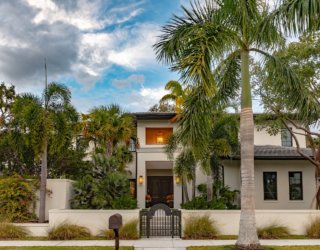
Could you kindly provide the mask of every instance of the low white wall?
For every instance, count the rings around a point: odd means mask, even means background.
[[[72,210],[54,209],[49,211],[49,227],[51,228],[65,222],[87,227],[93,235],[99,234],[101,230],[108,228],[109,217],[116,213],[122,214],[123,224],[135,219],[139,220],[139,209],[131,210],[80,210],[74,209]]]
[[[50,219],[49,218],[49,210],[52,209],[69,209],[70,207],[70,201],[72,197],[73,193],[73,185],[74,181],[66,179],[48,179],[47,182],[47,188],[48,192],[46,198],[46,220]],[[38,199],[34,212],[35,212],[38,217],[39,213],[39,198]],[[40,197],[39,196],[39,192],[37,192],[37,197]]]
[[[32,236],[45,237],[48,235],[49,225],[48,223],[15,223],[13,224],[23,228],[27,230],[29,235]]]
[[[256,210],[256,221],[257,227],[262,227],[267,226],[273,223],[285,226],[289,228],[291,234],[301,235],[305,235],[306,226],[315,218],[320,216],[320,210]],[[204,215],[208,215],[216,224],[220,234],[225,235],[237,235],[239,230],[240,210],[182,210],[182,233],[187,219],[191,217],[198,217]]]

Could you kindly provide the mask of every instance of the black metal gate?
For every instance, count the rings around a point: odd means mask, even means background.
[[[174,209],[169,208],[167,205],[161,203],[153,206],[148,210],[140,210],[140,236],[149,238],[150,237],[181,237],[181,211]]]

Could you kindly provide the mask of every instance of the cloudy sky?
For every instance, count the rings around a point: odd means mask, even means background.
[[[0,81],[15,85],[18,93],[24,92],[41,93],[44,86],[44,58],[46,58],[48,70],[48,82],[54,81],[66,84],[72,91],[73,103],[79,111],[86,112],[94,106],[118,103],[127,111],[145,111],[159,100],[164,93],[164,85],[171,79],[177,80],[178,76],[168,70],[167,66],[159,64],[156,60],[152,46],[157,40],[161,26],[165,24],[174,13],[179,13],[181,4],[186,4],[188,0],[63,0],[9,0],[0,2],[0,14],[2,18],[0,25]]]

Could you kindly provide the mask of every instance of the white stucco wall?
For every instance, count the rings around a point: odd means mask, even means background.
[[[316,188],[314,174],[315,174],[315,170],[313,166],[305,160],[255,160],[255,195],[256,209],[312,209],[316,205],[312,203]],[[295,201],[289,200],[289,176],[288,178],[289,171],[302,171],[303,183],[303,201]],[[225,169],[225,184],[231,187],[231,188],[240,190],[240,160],[232,160],[230,161],[224,161]],[[265,201],[263,193],[263,172],[277,172],[277,186],[278,200],[274,201]]]
[[[98,235],[102,229],[108,229],[109,217],[114,214],[118,213],[122,215],[123,224],[124,224],[132,220],[139,220],[139,209],[131,210],[80,210],[74,209],[72,210],[54,209],[49,211],[49,228],[51,228],[65,222],[78,225],[87,227],[93,235]]]
[[[258,131],[257,126],[255,126],[254,131],[254,144],[257,145],[268,145],[281,146],[281,133],[279,133],[276,135],[271,135],[264,129],[259,129]],[[306,137],[304,136],[304,132],[293,127],[292,130],[295,132],[301,133],[302,134],[297,134],[296,136],[300,145],[300,147],[305,148],[306,146]],[[296,147],[296,144],[294,139],[292,138],[293,147]]]
[[[274,223],[285,226],[289,228],[291,234],[302,235],[306,234],[306,226],[314,219],[320,217],[320,210],[255,210],[256,218],[256,223],[257,227],[264,227]],[[238,235],[239,228],[240,214],[240,210],[182,210],[182,228],[184,228],[186,221],[190,217],[207,215],[211,219],[213,220],[219,231],[219,234],[224,235]]]
[[[48,190],[46,198],[46,220],[50,219],[49,218],[49,213],[47,212],[51,209],[66,209],[70,208],[70,201],[72,197],[73,193],[73,189],[72,184],[73,186],[74,181],[66,179],[48,179],[47,182],[47,190]],[[38,201],[35,208],[35,212],[38,217],[39,211],[39,201]],[[39,197],[39,192],[37,192],[37,197]]]
[[[36,237],[45,237],[48,235],[49,227],[49,223],[12,223],[15,225],[23,228],[27,230],[29,236]]]

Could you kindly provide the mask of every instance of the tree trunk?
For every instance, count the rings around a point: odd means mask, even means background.
[[[46,196],[47,177],[47,142],[45,142],[41,158],[41,171],[40,190],[39,209],[39,223],[44,223],[45,221],[45,214]]]
[[[249,52],[246,50],[241,50],[241,62],[242,90],[241,103],[240,126],[241,159],[241,209],[239,231],[238,239],[235,245],[240,249],[260,249],[260,245],[257,234],[255,219],[254,181],[254,128],[252,106],[251,91],[249,69]]]
[[[210,174],[209,172],[206,178],[207,178],[207,200],[208,202],[212,201],[213,196],[213,192],[212,188],[213,184],[212,172],[210,169]]]
[[[185,179],[183,176],[182,181],[182,185],[184,197],[183,203],[188,202],[190,201],[188,191],[187,184]]]
[[[196,168],[197,167],[193,166],[193,170],[191,171],[193,171],[192,176],[193,174],[192,185],[192,199],[196,198],[195,197],[196,191]]]

